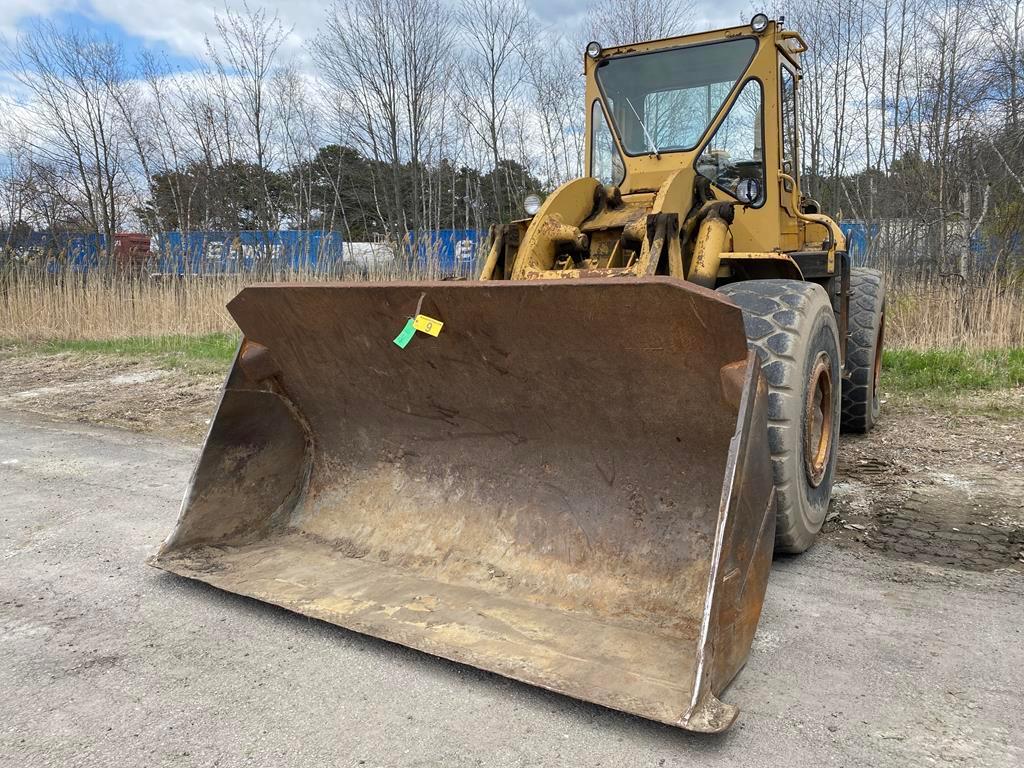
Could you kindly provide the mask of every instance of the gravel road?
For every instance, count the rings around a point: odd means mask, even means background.
[[[909,765],[1018,766],[1024,763],[1024,733],[1019,720],[1024,684],[1024,579],[1016,569],[981,570],[899,558],[828,535],[805,556],[775,561],[761,625],[748,665],[723,697],[743,709],[737,726],[719,738],[691,734],[545,692],[302,617],[151,569],[143,561],[170,529],[197,449],[191,442],[94,426],[53,421],[36,414],[9,410],[0,412],[0,760],[3,766],[581,766],[904,766]]]

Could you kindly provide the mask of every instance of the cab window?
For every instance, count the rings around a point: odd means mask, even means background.
[[[624,165],[615,143],[603,110],[600,101],[596,100],[592,104],[591,126],[592,130],[591,141],[590,174],[604,185],[620,184],[624,177]]]
[[[697,171],[709,179],[718,187],[733,197],[743,200],[744,196],[737,193],[745,179],[756,181],[758,193],[751,205],[756,206],[762,204],[764,199],[765,177],[762,122],[763,118],[763,94],[760,82],[756,80],[749,80],[740,91],[726,116],[697,160]]]
[[[793,72],[786,66],[782,64],[780,77],[781,95],[781,108],[782,150],[781,165],[783,172],[797,179],[799,175],[799,170],[797,152],[797,113],[796,80]]]

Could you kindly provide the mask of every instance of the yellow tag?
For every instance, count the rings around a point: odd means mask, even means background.
[[[437,337],[443,326],[443,322],[422,314],[419,314],[414,318],[413,323],[415,329],[421,332]]]

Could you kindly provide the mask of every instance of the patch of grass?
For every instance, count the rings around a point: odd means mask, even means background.
[[[199,336],[169,335],[165,336],[94,340],[51,340],[35,342],[0,340],[0,351],[9,354],[54,354],[67,353],[85,356],[110,356],[135,359],[147,359],[164,368],[179,369],[197,373],[224,372],[232,360],[238,343],[238,337],[232,334],[213,333]]]
[[[884,352],[882,389],[902,394],[932,393],[938,395],[949,395],[1014,388],[1024,386],[1024,348],[986,350],[940,349],[924,351],[905,349],[889,349]]]

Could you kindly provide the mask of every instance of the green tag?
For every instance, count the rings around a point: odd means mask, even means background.
[[[414,335],[416,331],[413,318],[410,318],[405,325],[400,333],[394,338],[393,343],[403,350],[406,347]]]

